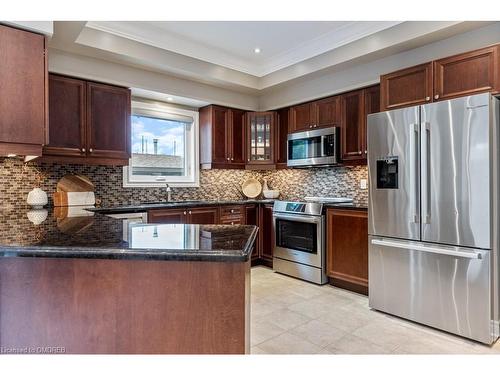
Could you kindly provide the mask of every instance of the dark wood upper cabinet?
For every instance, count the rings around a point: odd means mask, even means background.
[[[277,113],[276,120],[277,122],[275,138],[275,156],[276,168],[286,168],[288,155],[287,149],[288,145],[287,142],[289,130],[289,122],[290,108],[284,108],[276,111]]]
[[[230,131],[229,144],[231,164],[239,164],[243,167],[245,164],[245,125],[244,121],[245,117],[245,111],[235,109],[231,109],[229,113],[230,115]]]
[[[96,83],[87,83],[87,127],[86,132],[89,157],[116,159],[129,159],[131,155],[130,152],[131,136],[130,132],[131,116],[131,109],[130,90],[125,88]]]
[[[229,161],[229,117],[229,109],[221,107],[213,106],[212,109],[212,140],[213,144],[212,155],[212,162],[217,163],[227,164]]]
[[[297,105],[290,108],[289,125],[290,132],[297,132],[309,130],[316,128],[330,127],[335,126],[340,126],[341,118],[340,96],[331,96],[323,99],[308,103]]]
[[[367,210],[327,209],[326,218],[327,266],[327,274],[330,278],[331,284],[352,290],[356,292],[368,294],[368,215]]]
[[[367,156],[367,116],[370,114],[380,112],[380,85],[376,85],[364,89],[364,121],[362,121],[362,148],[364,155],[365,160]]]
[[[130,157],[131,141],[131,106],[130,89],[106,84],[90,82],[83,80],[50,73],[49,82],[49,101],[50,105],[49,122],[50,142],[43,150],[44,159],[66,163],[116,165],[127,165]]]
[[[461,96],[471,95],[482,92],[490,91],[497,92],[499,87],[499,64],[498,60],[499,56],[499,46],[494,46],[470,52],[449,57],[434,61],[434,100],[445,100]]]
[[[86,157],[86,83],[85,81],[57,75],[51,74],[49,76],[49,144],[45,146],[43,151],[44,155]]]
[[[341,120],[340,96],[333,96],[313,102],[312,105],[312,114],[314,120],[312,124],[313,128],[329,127],[336,126],[340,126]]]
[[[267,112],[251,112],[247,113],[247,124],[246,131],[247,139],[246,150],[247,156],[246,167],[250,169],[267,169],[275,167],[275,137],[276,113],[272,111]]]
[[[12,154],[40,156],[42,152],[42,146],[48,142],[48,110],[47,106],[48,98],[46,40],[45,36],[5,26],[0,24],[0,155],[4,156]]]
[[[342,116],[341,139],[341,143],[342,161],[358,161],[366,158],[364,146],[366,142],[364,139],[364,131],[366,118],[364,112],[364,90],[356,90],[342,95]]]
[[[304,103],[306,104],[297,105],[290,108],[290,132],[298,132],[308,130],[312,127],[314,121],[313,114],[313,109],[311,103]]]
[[[241,169],[245,168],[245,111],[218,106],[212,105],[200,109],[200,162],[203,168],[226,168],[233,169],[237,168]]]
[[[387,74],[380,77],[381,93],[381,107],[383,111],[401,107],[415,105],[426,103],[431,101],[433,96],[433,67],[432,63],[426,63]]]

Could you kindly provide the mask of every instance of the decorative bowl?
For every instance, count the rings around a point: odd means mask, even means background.
[[[280,193],[280,191],[278,190],[264,190],[263,192],[263,196],[268,199],[276,199],[279,197]]]
[[[253,178],[248,178],[242,185],[242,191],[245,196],[249,198],[254,198],[258,197],[261,193],[262,191],[262,187],[259,181]]]

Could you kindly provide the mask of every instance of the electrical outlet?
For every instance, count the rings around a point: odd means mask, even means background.
[[[364,190],[367,189],[367,179],[361,179],[360,182],[360,189]]]

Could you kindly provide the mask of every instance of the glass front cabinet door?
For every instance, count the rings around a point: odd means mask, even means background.
[[[253,112],[247,114],[247,165],[259,166],[260,165],[273,165],[274,162],[275,112]]]

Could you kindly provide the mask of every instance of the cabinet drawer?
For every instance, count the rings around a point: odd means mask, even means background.
[[[244,224],[243,219],[240,217],[235,217],[233,218],[225,218],[220,220],[220,224],[225,225],[240,225]]]
[[[244,207],[239,205],[237,206],[222,206],[220,210],[220,214],[221,220],[238,218],[242,218],[244,215]]]

